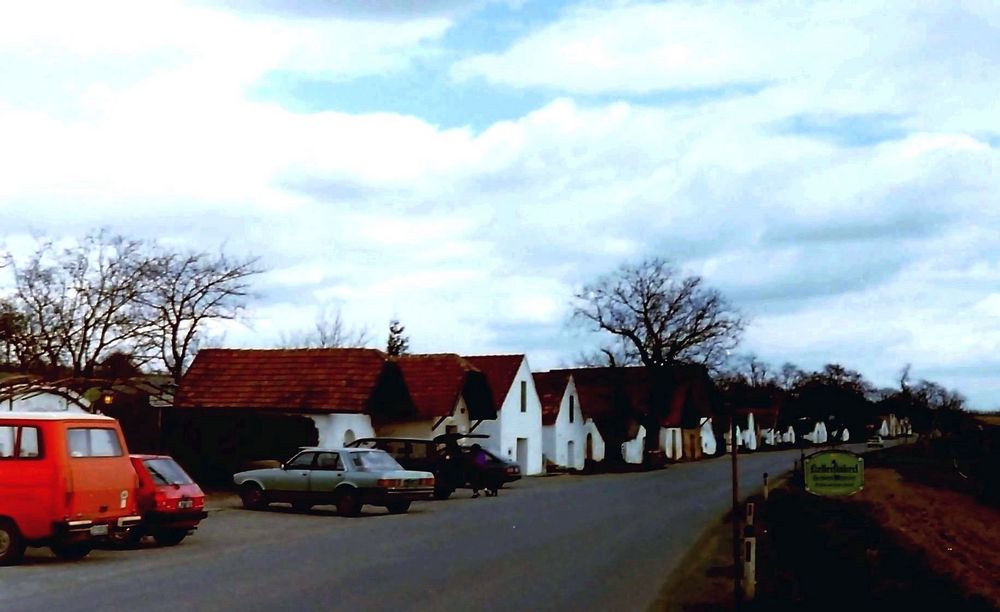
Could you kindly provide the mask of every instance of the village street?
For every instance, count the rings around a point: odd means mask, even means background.
[[[196,534],[173,549],[148,546],[136,551],[97,551],[81,562],[60,562],[43,549],[30,549],[24,566],[0,568],[0,610],[289,610],[477,609],[644,610],[655,598],[668,575],[705,529],[720,518],[730,505],[730,459],[717,458],[646,473],[527,478],[502,491],[498,498],[469,499],[469,491],[459,491],[451,501],[416,503],[407,515],[388,515],[380,508],[367,507],[365,515],[357,519],[341,518],[324,506],[302,514],[278,505],[269,511],[248,511],[235,507],[236,498],[224,498]],[[760,488],[762,472],[774,474],[789,470],[799,450],[740,455],[742,494]],[[863,452],[863,443],[846,447]]]

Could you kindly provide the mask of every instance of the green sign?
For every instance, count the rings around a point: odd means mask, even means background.
[[[864,483],[864,467],[863,458],[849,451],[832,450],[818,452],[806,458],[804,465],[806,491],[813,494],[825,496],[842,496],[851,495],[863,489]]]

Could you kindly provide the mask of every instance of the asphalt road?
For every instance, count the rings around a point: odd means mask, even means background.
[[[661,585],[702,532],[721,517],[731,505],[729,458],[718,458],[645,473],[527,478],[493,498],[469,499],[469,491],[459,491],[451,501],[416,503],[407,515],[388,515],[380,508],[367,507],[365,515],[356,519],[342,518],[324,506],[302,514],[276,505],[271,511],[248,511],[231,507],[212,513],[198,532],[178,546],[127,551],[99,550],[80,562],[61,562],[43,549],[29,549],[26,565],[0,569],[0,611],[142,610],[644,610],[656,599]],[[777,474],[790,470],[798,450],[740,455],[743,494],[760,489],[762,472]]]

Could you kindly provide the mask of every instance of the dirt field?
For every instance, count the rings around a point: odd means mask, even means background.
[[[984,503],[981,484],[959,476],[949,459],[914,444],[866,455],[866,486],[863,492],[847,498],[823,498],[804,493],[801,484],[775,488],[768,504],[758,504],[758,521],[767,531],[758,534],[758,601],[743,606],[743,610],[777,612],[800,610],[886,609],[1000,611],[1000,506]],[[671,579],[661,610],[690,612],[733,610],[730,524],[724,521],[704,536],[704,541]]]
[[[937,572],[954,580],[967,593],[981,596],[1000,609],[1000,510],[980,504],[968,495],[950,490],[928,486],[905,479],[896,471],[889,468],[868,468],[866,472],[866,489],[852,498],[852,502],[867,502],[875,519],[902,545],[924,555],[929,565]]]

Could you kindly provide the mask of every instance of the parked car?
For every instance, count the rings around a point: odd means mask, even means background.
[[[119,531],[111,536],[112,542],[120,546],[132,546],[138,544],[144,536],[151,535],[158,544],[166,546],[176,545],[194,531],[207,514],[204,509],[205,501],[204,492],[170,456],[131,454],[131,461],[140,481],[137,492],[138,509],[142,516],[142,522],[126,531]]]
[[[432,440],[413,438],[399,438],[387,437],[358,439],[347,446],[354,448],[376,448],[388,452],[405,468],[432,472],[435,477],[435,498],[446,499],[457,489],[467,487],[474,478],[476,470],[481,470],[481,482],[488,488],[500,488],[505,484],[521,478],[520,468],[517,463],[498,456],[484,449],[487,459],[485,466],[478,466],[469,458],[470,447],[460,445],[459,441],[469,439],[486,439],[488,435],[476,434],[442,434]]]
[[[884,443],[882,437],[879,435],[874,435],[868,439],[867,444],[867,448],[884,448]]]
[[[356,448],[342,449],[307,448],[301,451],[280,467],[246,471],[235,474],[234,479],[245,507],[251,509],[262,508],[273,502],[285,502],[300,510],[306,510],[315,505],[334,504],[343,516],[358,516],[365,504],[384,506],[392,513],[405,513],[413,501],[432,498],[434,488],[434,476],[431,472],[407,470],[388,454],[381,450]]]
[[[60,558],[74,560],[89,555],[95,540],[129,528],[142,520],[137,511],[137,475],[129,460],[125,441],[117,421],[112,418],[84,413],[0,412],[0,566],[20,563],[27,546],[47,546]]]

